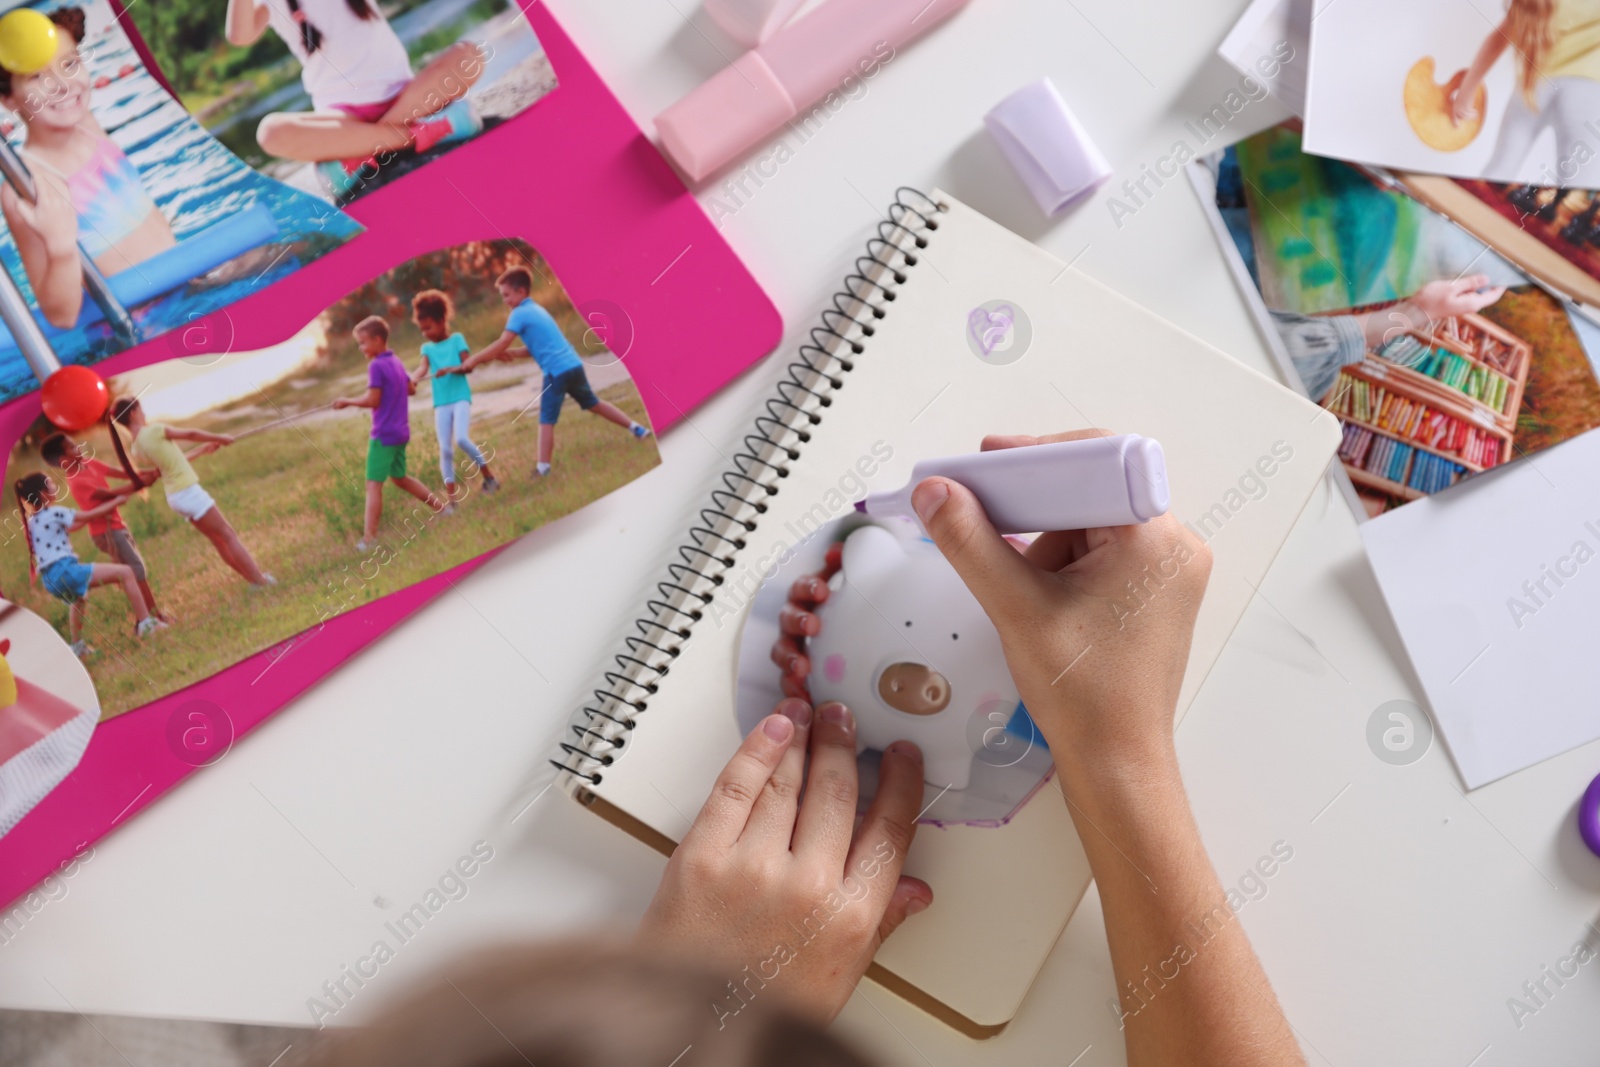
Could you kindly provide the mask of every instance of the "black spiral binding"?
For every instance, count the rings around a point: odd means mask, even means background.
[[[832,400],[888,310],[928,242],[927,234],[938,229],[937,215],[949,208],[918,190],[903,186],[851,272],[792,363],[732,461],[689,534],[646,607],[648,614],[633,621],[637,633],[628,635],[592,699],[575,713],[569,729],[574,739],[561,741],[562,757],[550,762],[574,779],[598,785],[653,695],[726,574],[778,488]]]

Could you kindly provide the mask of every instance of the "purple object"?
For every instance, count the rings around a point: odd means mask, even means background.
[[[381,390],[378,405],[373,411],[371,437],[386,446],[407,445],[410,435],[408,411],[409,377],[403,365],[392,350],[386,350],[369,361],[368,387]]]
[[[1580,833],[1587,847],[1597,855],[1600,855],[1600,776],[1597,776],[1589,785],[1579,805],[1578,812],[1578,820]]]
[[[911,504],[912,491],[925,477],[940,476],[954,480],[976,495],[997,532],[1011,534],[1141,524],[1169,510],[1170,498],[1163,450],[1156,440],[1133,434],[1032,445],[921,461],[914,466],[910,480],[902,489],[869,494],[856,508],[875,519],[896,516],[917,520]]]
[[[985,116],[985,123],[1004,154],[1044,212],[1052,216],[1100,186],[1111,175],[1111,167],[1075,117],[1051,81],[1046,77],[1007,96]]]

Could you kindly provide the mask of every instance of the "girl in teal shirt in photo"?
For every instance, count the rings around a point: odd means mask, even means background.
[[[482,474],[484,491],[493,493],[500,485],[490,470],[487,459],[470,438],[471,388],[464,374],[439,372],[460,366],[463,357],[471,350],[460,332],[450,332],[450,321],[454,312],[453,303],[447,294],[434,288],[416,294],[412,302],[413,320],[426,340],[420,347],[424,359],[413,376],[414,383],[431,376],[436,432],[440,450],[440,467],[449,501],[454,502],[458,497],[454,451],[458,446]]]

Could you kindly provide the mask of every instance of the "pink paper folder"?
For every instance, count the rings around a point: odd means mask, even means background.
[[[362,280],[373,278],[417,255],[471,240],[522,238],[533,244],[553,267],[577,307],[612,305],[631,320],[634,338],[625,360],[658,430],[672,425],[779,343],[783,327],[776,309],[667,164],[542,4],[533,3],[525,11],[559,78],[560,87],[523,114],[348,207],[368,232],[287,279],[184,330],[184,355],[217,350],[249,350],[279,343]],[[176,756],[166,737],[175,712],[198,700],[224,708],[236,737],[249,731],[490,557],[493,552],[331,620],[318,630],[248,658],[191,687],[100,724],[77,769],[0,840],[0,903],[15,900],[70,855],[128,820],[197,768]],[[163,337],[102,362],[96,368],[107,377],[175,357],[171,342]],[[41,412],[36,393],[0,408],[0,438],[8,450]]]

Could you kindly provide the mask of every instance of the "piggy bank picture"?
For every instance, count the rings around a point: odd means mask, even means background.
[[[859,749],[881,750],[900,738],[917,743],[924,753],[926,781],[933,785],[960,791],[968,786],[974,757],[1015,710],[1020,699],[1005,663],[998,634],[974,597],[936,547],[924,539],[898,536],[879,525],[856,528],[846,539],[835,590],[817,610],[822,632],[807,642],[812,665],[808,685],[815,704],[838,700],[854,711]]]

